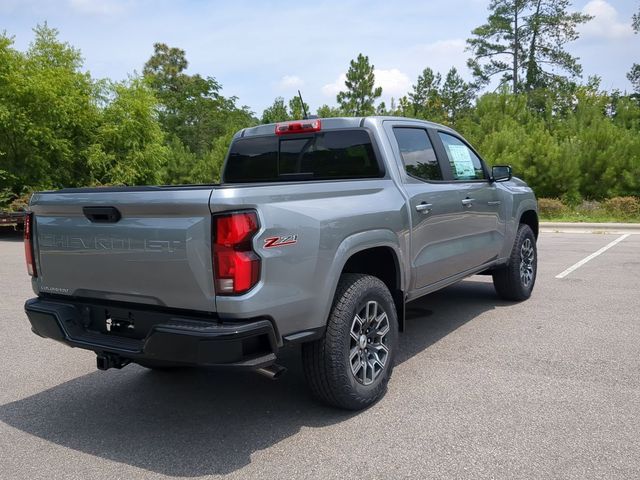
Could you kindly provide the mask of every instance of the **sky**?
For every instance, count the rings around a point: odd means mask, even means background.
[[[389,105],[390,97],[398,98],[408,92],[424,67],[445,73],[454,65],[466,79],[472,79],[466,64],[465,42],[472,30],[486,21],[489,0],[406,1],[400,2],[370,0],[312,1],[215,1],[193,0],[180,2],[165,0],[70,0],[64,1],[0,0],[0,30],[13,37],[17,48],[25,50],[33,38],[32,29],[36,24],[45,22],[60,31],[60,37],[82,51],[85,67],[94,77],[121,80],[140,71],[152,52],[155,41],[186,50],[190,72],[213,77],[223,86],[223,95],[238,97],[238,105],[246,105],[259,115],[278,95],[290,99],[299,90],[313,111],[322,104],[336,105],[336,92],[344,87],[344,76],[350,61],[360,53],[367,55],[374,66],[377,84],[383,87],[383,100]],[[640,8],[640,0],[575,0],[571,9],[593,15],[594,19],[580,28],[581,38],[567,46],[570,53],[579,57],[583,68],[583,78],[596,74],[602,78],[601,88],[632,91],[625,75],[633,63],[640,61],[640,37],[631,30],[631,15]]]

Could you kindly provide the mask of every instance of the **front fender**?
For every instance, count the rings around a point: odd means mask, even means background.
[[[501,258],[508,258],[510,255],[518,228],[520,220],[524,212],[531,210],[538,212],[537,201],[530,193],[526,198],[520,198],[514,195],[512,209],[508,223],[505,238],[505,243],[501,254]]]

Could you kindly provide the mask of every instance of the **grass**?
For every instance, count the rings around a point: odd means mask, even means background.
[[[576,205],[569,205],[556,198],[538,198],[539,213],[541,221],[566,222],[603,223],[640,223],[640,198],[631,196],[609,198],[603,201],[585,200]]]
[[[608,213],[602,214],[592,214],[594,213],[587,214],[579,212],[568,212],[558,215],[541,215],[540,220],[544,222],[554,222],[599,223],[640,223],[640,216],[633,217],[625,216],[616,216]]]

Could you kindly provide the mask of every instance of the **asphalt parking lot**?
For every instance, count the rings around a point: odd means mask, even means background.
[[[231,478],[576,478],[640,478],[640,235],[630,235],[561,279],[556,276],[621,235],[542,233],[539,243],[539,274],[533,297],[524,303],[512,304],[498,300],[488,277],[475,277],[410,304],[407,332],[401,336],[400,357],[386,397],[367,411],[349,414],[315,404],[307,391],[295,351],[288,352],[282,362],[290,371],[276,383],[255,374],[189,370],[159,373],[132,364],[122,370],[96,371],[94,353],[68,348],[32,334],[21,306],[32,294],[24,262],[21,238],[0,233],[0,345],[2,372],[0,379],[0,479],[136,479],[225,475]]]

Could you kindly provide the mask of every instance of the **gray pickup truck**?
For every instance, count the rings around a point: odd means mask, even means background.
[[[404,331],[405,303],[477,273],[492,274],[497,294],[515,302],[530,297],[536,277],[537,202],[531,189],[504,165],[489,169],[475,150],[456,132],[442,125],[404,118],[370,117],[313,119],[246,128],[235,135],[223,168],[221,184],[202,185],[84,188],[34,193],[25,225],[25,253],[36,297],[26,302],[25,309],[35,334],[96,352],[98,369],[120,368],[131,362],[155,369],[177,366],[221,366],[256,369],[272,378],[280,374],[277,352],[289,344],[302,344],[302,360],[310,388],[322,402],[348,409],[362,409],[384,395],[398,349],[398,332]]]

